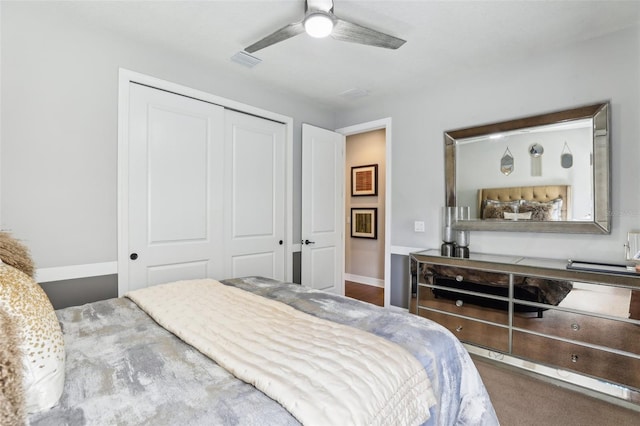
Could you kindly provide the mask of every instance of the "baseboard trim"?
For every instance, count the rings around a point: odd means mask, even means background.
[[[345,273],[344,276],[345,281],[351,281],[356,283],[368,285],[377,287],[384,288],[384,280],[370,277],[360,276],[358,275]]]
[[[56,267],[42,268],[37,269],[35,276],[36,282],[45,282],[62,281],[66,280],[116,274],[118,273],[117,261],[113,261],[111,262],[107,262]]]

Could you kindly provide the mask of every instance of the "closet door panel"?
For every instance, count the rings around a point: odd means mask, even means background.
[[[285,261],[284,241],[285,235],[285,125],[239,112],[227,110],[225,114],[226,124],[224,173],[225,191],[224,218],[225,228],[225,277],[229,278],[253,275],[258,275],[281,280],[285,279],[284,265]]]
[[[156,89],[132,83],[130,87],[130,103],[128,143],[128,198],[126,220],[129,249],[127,291],[178,279],[213,277],[219,278],[223,271],[222,252],[222,201],[223,197],[222,164],[224,129],[224,109],[216,105]]]

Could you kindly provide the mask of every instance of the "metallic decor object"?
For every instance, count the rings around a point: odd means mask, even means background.
[[[468,258],[469,256],[470,231],[466,230],[461,230],[457,229],[456,232],[456,238],[455,257],[462,258]],[[470,207],[466,206],[457,206],[457,221],[468,221],[470,218]]]
[[[507,176],[513,172],[514,168],[514,159],[508,147],[507,148],[501,159],[500,166],[500,170],[503,174]]]
[[[485,231],[544,232],[586,234],[611,234],[611,172],[610,168],[611,148],[610,132],[611,110],[609,101],[584,106],[472,127],[462,128],[444,132],[445,206],[467,205],[472,207],[473,219],[457,224],[456,229]],[[573,176],[589,176],[579,182],[571,182],[573,197],[591,201],[585,205],[579,215],[569,214],[566,219],[554,221],[510,220],[483,219],[479,214],[481,209],[477,194],[480,189],[497,187],[490,169],[495,170],[495,162],[508,146],[499,139],[509,137],[509,146],[521,162],[518,152],[526,152],[533,141],[529,135],[534,135],[547,152],[558,152],[565,140],[560,132],[568,127],[584,129],[585,136],[571,141],[572,150],[576,152],[576,159],[571,158]],[[517,185],[523,187],[539,185],[540,177],[528,177],[520,170],[513,170],[519,179]],[[547,178],[544,173],[563,170],[557,160],[545,165],[542,178]],[[578,161],[577,152],[589,153],[592,161]],[[521,147],[516,146],[518,136],[522,142]],[[590,185],[582,185],[586,180]],[[564,161],[568,165],[568,157]]]
[[[333,13],[334,5],[332,0],[321,1],[315,0],[305,0],[305,16],[301,21],[289,24],[279,29],[244,49],[247,53],[252,53],[305,32],[313,37],[320,38],[329,36],[337,40],[391,49],[397,49],[404,44],[405,40],[339,18]]]
[[[454,242],[453,227],[454,222],[457,220],[457,208],[452,206],[450,207],[442,207],[442,221],[443,229],[442,240],[447,243],[451,243]]]
[[[446,257],[450,257],[454,256],[455,252],[454,234],[453,225],[457,218],[457,214],[458,208],[451,206],[453,207],[442,207],[442,237],[443,243],[441,246],[441,255]]]
[[[628,234],[626,243],[624,244],[625,250],[625,260],[635,262],[636,264],[640,264],[640,231],[629,231]]]
[[[529,146],[529,153],[531,157],[531,176],[542,176],[542,159],[541,157],[544,152],[544,149],[542,145],[538,143],[535,143]]]
[[[567,169],[572,167],[573,165],[573,156],[570,149],[569,148],[567,142],[565,141],[562,153],[561,154],[561,167]]]

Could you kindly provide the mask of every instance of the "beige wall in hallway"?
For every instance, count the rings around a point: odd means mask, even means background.
[[[347,220],[345,232],[345,273],[375,279],[384,280],[384,259],[385,189],[385,130],[382,129],[349,136],[346,138],[345,169],[345,213]],[[378,164],[378,196],[351,196],[351,167],[356,166],[373,165]],[[377,208],[377,239],[357,238],[351,238],[351,207]]]

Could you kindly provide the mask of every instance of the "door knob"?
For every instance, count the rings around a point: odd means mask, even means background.
[[[130,259],[132,260],[136,260],[138,258],[138,254],[136,253],[131,253],[130,255]]]
[[[283,245],[283,240],[279,240],[279,245]]]
[[[314,241],[311,241],[307,239],[305,241],[304,239],[304,244],[308,245],[312,244],[316,244],[315,243]]]

